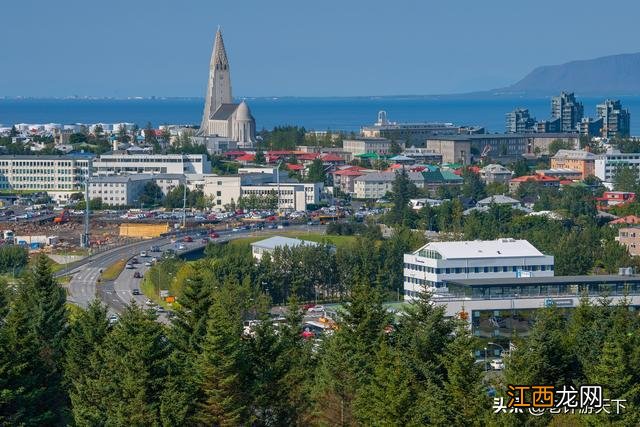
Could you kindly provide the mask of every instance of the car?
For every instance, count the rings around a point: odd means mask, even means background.
[[[136,278],[142,278],[143,276],[139,271],[135,271],[137,272],[134,272],[133,277]]]
[[[132,295],[141,295],[141,293],[139,289],[135,288],[133,289],[132,290]]]
[[[310,307],[307,311],[310,313],[321,313],[325,311],[325,307],[322,305],[316,305],[312,307]]]
[[[154,302],[149,299],[148,298],[145,302],[145,305],[152,306],[156,305],[155,304]]]
[[[178,250],[182,250],[186,249],[186,246],[183,244],[179,244],[177,247]]]
[[[218,235],[220,234],[218,234],[214,232],[210,232],[208,236],[209,238],[214,239],[221,237]]]
[[[181,240],[186,243],[193,242],[193,238],[190,236],[186,236]]]
[[[241,228],[235,227],[232,229],[232,232],[237,232],[241,230]]]
[[[202,240],[201,238],[201,243],[206,244],[210,243],[209,242],[209,239],[207,238],[203,238]]]
[[[163,307],[159,306],[156,308],[156,312],[159,313],[166,313],[166,311]]]
[[[143,251],[140,253],[140,257],[143,258],[147,257],[148,255],[149,254],[145,251]]]
[[[505,366],[504,363],[505,362],[501,359],[493,359],[490,363],[491,368],[494,370],[503,370]]]
[[[134,269],[135,267],[131,264],[126,264],[125,268],[128,269]]]
[[[161,250],[159,246],[153,246],[150,248],[150,252],[161,252]]]
[[[151,263],[156,263],[158,260],[158,258],[154,257],[151,259]]]
[[[109,324],[113,325],[114,324],[119,320],[119,318],[117,314],[111,314],[108,318]]]
[[[139,262],[140,261],[136,258],[132,258],[130,261],[131,264],[138,264]]]
[[[147,267],[151,267],[152,265],[153,264],[149,261],[147,261],[143,264]]]

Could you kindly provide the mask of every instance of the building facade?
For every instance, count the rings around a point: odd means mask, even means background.
[[[608,138],[619,137],[628,137],[630,134],[630,115],[628,109],[623,109],[620,100],[609,100],[607,99],[596,107],[598,117],[602,120],[602,137]]]
[[[104,204],[111,206],[139,206],[138,200],[144,189],[145,185],[153,179],[153,175],[137,174],[138,175],[116,176],[102,176],[89,178],[89,196],[90,200],[101,199]]]
[[[587,151],[579,150],[567,150],[561,149],[551,158],[550,165],[552,169],[572,169],[581,172],[581,177],[582,179],[595,174],[595,165],[596,155]]]
[[[635,256],[640,255],[640,227],[623,227],[618,230],[618,236],[616,239],[621,245],[625,246],[628,250],[630,255]]]
[[[535,118],[531,117],[528,109],[518,108],[506,114],[506,120],[505,133],[526,133],[535,131],[536,125]]]
[[[552,98],[551,106],[553,119],[560,119],[560,132],[577,132],[578,130],[584,114],[584,109],[582,104],[576,100],[574,93],[561,92],[561,94]]]
[[[404,254],[404,292],[405,300],[410,300],[418,296],[419,292],[430,291],[437,295],[447,295],[447,282],[468,279],[482,279],[528,277],[548,277],[554,275],[554,257],[543,254],[527,241],[505,238],[489,241],[469,241],[431,242],[412,253]]]
[[[480,176],[481,180],[487,184],[496,183],[506,183],[513,177],[513,172],[503,166],[499,164],[490,164],[480,169]]]
[[[86,156],[60,156],[50,155],[46,156],[30,155],[6,155],[0,157],[0,190],[7,190],[19,192],[30,192],[39,191],[46,192],[55,200],[59,202],[68,201],[71,194],[84,190],[84,183],[90,174],[91,158]]]
[[[391,153],[391,148],[394,141],[385,138],[359,138],[355,139],[347,139],[343,140],[343,150],[352,154],[353,156],[362,154],[373,153],[380,155],[387,155]],[[399,145],[401,149],[404,149],[405,145],[404,141],[395,141]]]
[[[150,154],[146,155],[138,154],[104,154],[93,161],[93,174],[104,175],[127,174],[139,173],[154,174],[206,174],[211,173],[211,164],[206,154]]]
[[[393,183],[396,177],[396,172],[374,172],[357,177],[354,181],[354,194],[357,199],[379,199],[384,197],[387,193],[392,191]],[[424,187],[424,178],[422,174],[418,172],[406,172],[410,181],[420,188]]]
[[[605,183],[612,184],[618,168],[623,167],[630,167],[639,172],[639,178],[640,176],[640,153],[607,153],[605,154],[597,155],[595,161],[594,172],[597,177]]]

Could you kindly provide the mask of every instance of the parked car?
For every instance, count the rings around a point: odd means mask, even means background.
[[[316,305],[314,306],[309,308],[307,311],[311,313],[321,313],[325,311],[325,307],[322,305]]]
[[[140,254],[140,257],[144,258],[148,256],[148,253],[146,251],[142,251]]]
[[[152,265],[152,263],[148,261],[147,261],[143,264],[147,267],[151,267]]]
[[[143,276],[139,271],[135,271],[133,277],[136,278],[142,278]]]
[[[141,295],[141,293],[139,289],[135,288],[132,291],[132,295]]]
[[[138,264],[139,262],[140,261],[136,258],[132,258],[130,261],[131,264]]]
[[[210,232],[208,236],[210,237],[208,238],[214,239],[219,238],[219,234],[218,234],[214,232]]]
[[[190,236],[186,236],[181,240],[186,243],[193,242],[193,238]]]
[[[135,267],[131,264],[126,264],[125,268],[128,269],[134,269]]]

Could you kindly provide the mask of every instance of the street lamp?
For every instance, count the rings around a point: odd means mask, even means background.
[[[484,369],[486,373],[487,371],[487,347],[484,347]]]

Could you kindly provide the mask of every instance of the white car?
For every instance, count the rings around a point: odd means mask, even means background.
[[[135,267],[131,264],[126,264],[125,268],[128,269],[134,269]]]
[[[310,307],[307,311],[310,313],[321,313],[325,311],[325,307],[322,305],[317,305],[313,307]]]
[[[493,359],[490,363],[491,368],[494,370],[503,370],[505,366],[504,363],[505,362],[501,359]]]
[[[143,264],[147,267],[151,267],[152,265],[152,263],[148,261]]]
[[[147,252],[146,251],[142,251],[140,254],[140,257],[144,257],[143,258],[148,256]]]

